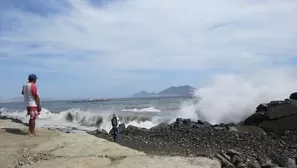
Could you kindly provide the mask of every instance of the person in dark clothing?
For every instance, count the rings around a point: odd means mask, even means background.
[[[111,120],[112,128],[113,135],[114,141],[118,143],[119,141],[119,121],[120,123],[118,116],[117,118],[116,114],[113,114],[113,116]]]

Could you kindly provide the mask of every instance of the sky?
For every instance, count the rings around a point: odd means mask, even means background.
[[[40,97],[60,99],[77,98],[96,98],[127,97],[138,91],[158,92],[171,86],[188,85],[198,88],[198,93],[209,99],[213,99],[218,95],[232,99],[243,90],[250,95],[277,90],[277,97],[284,96],[293,91],[297,90],[297,75],[296,71],[297,57],[297,0],[231,0],[225,1],[213,0],[69,0],[0,0],[0,75],[1,81],[0,94],[1,98],[20,97],[21,86],[27,81],[28,74],[34,73],[39,77],[38,84]]]

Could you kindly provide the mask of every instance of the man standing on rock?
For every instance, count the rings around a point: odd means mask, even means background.
[[[37,77],[35,74],[30,74],[28,78],[28,82],[22,86],[22,93],[24,96],[24,103],[27,109],[27,115],[31,116],[30,117],[29,122],[29,128],[28,135],[30,136],[34,136],[36,135],[35,130],[35,122],[36,118],[40,113],[41,109],[40,100],[38,93],[38,90],[36,84],[38,78]]]
[[[111,120],[112,128],[113,137],[115,142],[119,142],[119,118],[115,115],[117,114],[113,114],[113,116]]]

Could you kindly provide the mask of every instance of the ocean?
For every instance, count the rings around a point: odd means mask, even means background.
[[[198,117],[193,114],[193,109],[188,110],[198,101],[194,98],[154,98],[130,99],[111,99],[110,101],[100,102],[69,103],[65,101],[46,101],[42,102],[42,111],[36,123],[38,127],[59,128],[74,128],[87,131],[99,129],[103,129],[107,131],[111,130],[111,118],[114,113],[118,115],[120,119],[120,122],[126,124],[126,126],[131,125],[146,128],[150,128],[164,122],[169,123],[174,121],[178,117],[186,117],[194,119],[198,119]],[[0,106],[1,115],[22,120],[23,122],[28,123],[29,118],[26,114],[25,108],[22,102],[16,103],[1,103]],[[189,110],[191,114],[187,114]]]

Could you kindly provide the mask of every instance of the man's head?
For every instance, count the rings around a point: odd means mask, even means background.
[[[30,74],[28,77],[28,81],[33,83],[37,83],[36,82],[38,78],[35,74]]]
[[[113,114],[113,117],[116,117],[116,114]]]

